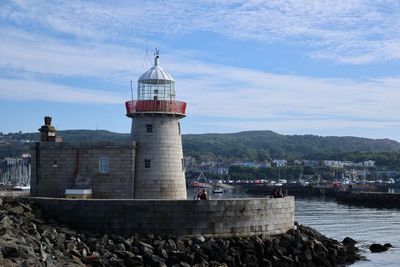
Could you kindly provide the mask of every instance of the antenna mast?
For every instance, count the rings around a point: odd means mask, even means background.
[[[131,96],[133,102],[133,92],[132,79],[130,82],[131,92]]]
[[[145,55],[143,59],[142,66],[142,72],[144,69],[146,61],[148,61],[148,62],[151,66],[152,62],[149,55],[148,50],[148,42],[146,39],[146,50]]]

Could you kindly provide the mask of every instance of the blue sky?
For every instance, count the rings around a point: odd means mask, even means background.
[[[35,132],[43,122],[43,116],[50,114],[57,129],[103,129],[119,132],[130,132],[130,120],[125,115],[124,102],[130,98],[130,80],[134,81],[152,65],[145,57],[146,41],[151,58],[154,47],[161,51],[160,65],[176,79],[177,99],[188,102],[187,117],[182,120],[183,133],[234,132],[249,130],[271,130],[286,134],[304,134],[357,136],[400,140],[400,1],[349,0],[315,1],[223,1],[30,1],[0,1],[0,132]]]

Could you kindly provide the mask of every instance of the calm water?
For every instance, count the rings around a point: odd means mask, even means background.
[[[366,260],[358,262],[350,266],[355,267],[390,266],[395,267],[400,266],[400,210],[392,209],[381,209],[361,207],[339,204],[332,200],[328,200],[317,198],[296,198],[296,215],[295,220],[302,224],[310,226],[316,229],[328,237],[334,238],[340,241],[348,235],[359,242],[359,246],[362,255],[366,257]],[[391,243],[394,247],[383,253],[370,253],[368,248],[371,243]],[[211,199],[222,198],[229,198],[252,197],[243,193],[234,193],[214,194],[210,193]],[[193,194],[188,190],[188,197],[192,198]]]
[[[336,239],[340,241],[348,235],[359,242],[358,245],[362,253],[367,259],[353,264],[354,267],[389,266],[400,266],[400,211],[392,209],[381,209],[369,208],[345,205],[336,203],[336,202],[317,198],[307,199],[296,198],[296,219],[299,223],[311,226],[327,236]],[[394,247],[383,253],[370,253],[368,248],[371,243],[391,243]]]

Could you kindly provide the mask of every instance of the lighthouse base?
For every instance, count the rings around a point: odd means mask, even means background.
[[[132,118],[132,133],[131,131],[132,140],[137,144],[135,174],[135,199],[172,199],[179,200],[186,199],[187,194],[181,136],[179,122],[180,116],[161,114],[141,114]]]

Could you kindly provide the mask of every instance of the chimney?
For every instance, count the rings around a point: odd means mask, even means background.
[[[45,116],[44,119],[44,125],[39,129],[40,135],[40,141],[43,142],[62,142],[62,138],[58,136],[56,136],[56,131],[55,127],[51,125],[52,119],[50,116]]]

